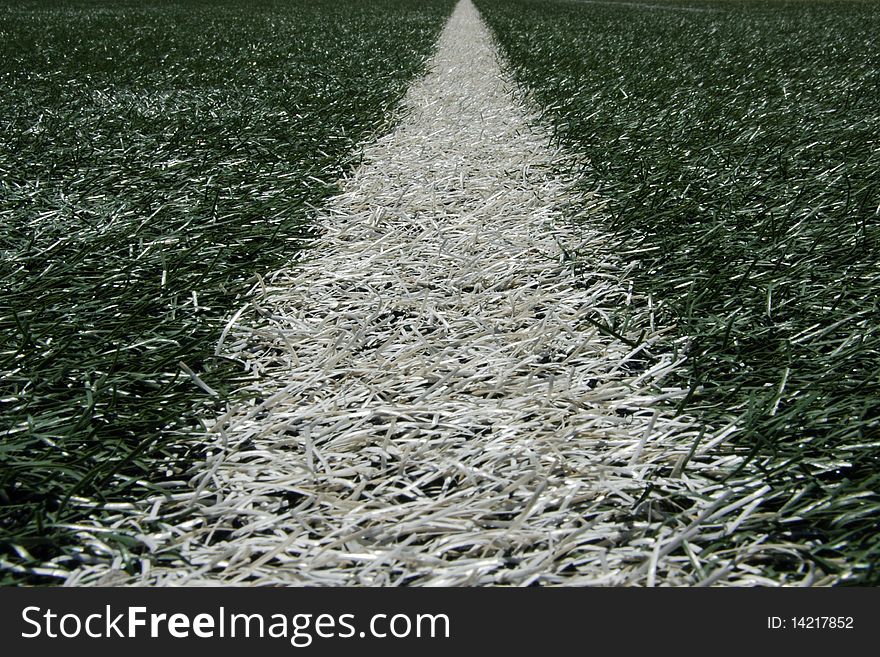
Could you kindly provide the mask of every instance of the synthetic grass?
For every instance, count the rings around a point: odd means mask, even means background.
[[[876,530],[880,512],[880,317],[876,291],[880,282],[880,97],[880,4],[864,2],[690,2],[638,4],[477,0],[521,83],[531,91],[566,150],[577,159],[583,186],[597,189],[607,201],[614,238],[607,251],[633,259],[636,289],[649,294],[657,320],[677,327],[688,357],[687,384],[693,391],[681,410],[698,413],[709,426],[737,422],[733,450],[749,456],[744,469],[773,486],[761,510],[711,549],[721,552],[751,540],[798,542],[817,568],[856,583],[880,583],[880,535]],[[771,579],[782,576],[799,561],[776,558],[759,564]]]
[[[0,5],[0,101],[5,109],[0,124],[0,282],[0,414],[0,552],[6,571],[0,584],[47,574],[40,563],[76,559],[75,524],[90,508],[139,498],[182,470],[193,457],[178,439],[212,403],[222,403],[240,371],[239,364],[212,355],[227,316],[256,274],[290,259],[309,238],[312,207],[334,190],[357,145],[381,130],[412,78],[421,71],[452,3],[448,0],[333,0],[241,3],[229,1],[131,2],[103,0],[96,2],[19,2]],[[109,533],[107,543],[126,539]]]
[[[470,0],[461,0],[441,35],[428,75],[415,82],[406,95],[404,118],[393,132],[364,148],[364,161],[315,220],[323,236],[295,265],[270,273],[225,335],[224,354],[244,360],[257,376],[240,402],[215,418],[203,440],[214,448],[187,484],[104,518],[103,527],[124,525],[149,546],[149,563],[119,572],[128,555],[117,552],[73,571],[66,585],[108,582],[151,586],[231,583],[261,585],[476,585],[695,583],[707,577],[670,549],[686,539],[697,552],[708,534],[754,510],[723,506],[728,487],[716,483],[732,466],[729,457],[694,455],[686,477],[651,481],[670,498],[699,491],[696,507],[666,523],[669,507],[636,503],[644,486],[640,475],[687,456],[700,427],[669,415],[688,390],[666,386],[666,377],[678,364],[650,346],[666,329],[653,327],[617,260],[591,259],[593,281],[584,286],[566,252],[593,253],[606,237],[601,230],[586,234],[563,211],[572,203],[570,181],[553,175],[559,151],[548,149],[548,131],[534,129],[500,69],[496,49]],[[638,306],[646,343],[636,348],[580,321],[584,315],[601,319],[622,305]],[[753,572],[720,568],[714,578],[728,583],[754,583]],[[83,531],[83,542],[94,546],[101,533]],[[158,527],[141,528],[154,515],[162,515]]]

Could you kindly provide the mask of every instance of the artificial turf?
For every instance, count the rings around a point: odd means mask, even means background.
[[[634,285],[651,297],[657,321],[677,327],[668,348],[683,349],[688,358],[679,383],[692,391],[679,410],[698,415],[709,428],[737,424],[731,448],[747,458],[738,476],[761,477],[772,487],[758,512],[714,549],[733,547],[747,537],[801,544],[802,558],[850,583],[880,584],[880,532],[880,317],[877,294],[880,269],[880,4],[856,1],[588,2],[544,0],[475,0],[508,59],[513,75],[529,92],[571,160],[579,183],[607,200],[608,250],[633,262]],[[801,562],[776,556],[757,565],[772,579],[783,577]],[[616,330],[624,332],[627,320],[622,312]]]
[[[246,3],[229,0],[57,0],[0,3],[0,251],[0,535],[1,583],[41,580],[47,560],[67,568],[79,559],[75,523],[86,514],[101,514],[102,504],[132,501],[189,467],[199,448],[182,440],[201,414],[222,405],[241,372],[239,364],[213,355],[219,334],[256,275],[290,260],[313,236],[308,225],[315,206],[336,189],[336,182],[352,165],[357,146],[386,127],[411,79],[422,70],[453,2],[449,0],[255,0]],[[109,531],[108,545],[127,540]]]

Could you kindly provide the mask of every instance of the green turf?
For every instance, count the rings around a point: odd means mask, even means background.
[[[682,409],[717,427],[736,419],[735,449],[749,457],[744,473],[765,477],[773,487],[763,511],[723,542],[727,548],[746,535],[796,541],[821,569],[841,572],[847,581],[878,584],[880,551],[880,321],[877,296],[880,278],[880,4],[865,2],[668,2],[651,0],[643,6],[569,1],[477,0],[521,84],[530,90],[563,147],[578,160],[577,174],[585,187],[598,190],[608,201],[609,249],[636,261],[635,284],[653,298],[659,321],[676,326],[689,358],[680,383],[695,390]],[[758,565],[773,578],[786,573],[787,561],[774,558]]]
[[[8,568],[0,583],[28,579],[28,568],[77,554],[71,528],[89,504],[137,499],[152,485],[180,472],[196,454],[180,447],[179,436],[195,425],[198,413],[224,401],[241,368],[212,355],[220,332],[255,275],[290,259],[310,238],[311,207],[323,200],[352,161],[356,146],[383,129],[411,79],[422,70],[453,0],[168,1],[164,0],[0,2],[0,250],[0,557]],[[185,367],[219,395],[211,397],[191,379]]]

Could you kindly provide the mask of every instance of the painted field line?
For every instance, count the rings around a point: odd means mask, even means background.
[[[582,215],[577,229],[571,225],[572,186],[553,173],[560,161],[506,83],[490,36],[470,0],[461,0],[442,34],[429,74],[410,89],[398,129],[366,149],[365,160],[319,221],[324,235],[306,260],[268,277],[249,306],[224,333],[223,354],[243,360],[256,380],[247,390],[252,400],[212,422],[206,437],[214,451],[186,488],[148,502],[141,515],[120,513],[118,527],[139,534],[153,555],[134,576],[124,574],[120,555],[77,570],[67,583],[384,585],[597,584],[690,583],[715,571],[723,583],[755,582],[730,561],[693,573],[703,535],[710,541],[745,510],[727,508],[721,476],[740,461],[719,448],[724,430],[704,439],[716,449],[691,453],[699,428],[669,410],[686,393],[663,382],[680,363],[653,347],[663,331],[653,330],[647,304],[635,294],[618,262],[590,259],[606,237]],[[622,341],[596,329],[627,313],[633,318]],[[589,276],[573,272],[575,260],[590,271]],[[643,343],[632,346],[644,327]]]

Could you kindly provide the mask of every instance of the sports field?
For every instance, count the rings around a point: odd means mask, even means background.
[[[876,583],[880,541],[874,529],[880,509],[877,493],[880,428],[880,318],[877,291],[880,280],[880,6],[870,2],[829,1],[598,3],[478,0],[520,83],[534,95],[559,143],[576,160],[583,187],[596,190],[608,201],[609,253],[628,255],[635,287],[650,296],[657,321],[677,327],[671,340],[688,358],[680,382],[693,391],[679,407],[712,426],[735,425],[728,449],[747,455],[741,467],[772,487],[757,516],[737,529],[738,540],[797,541],[817,568]],[[771,573],[783,573],[791,564],[783,557],[762,565]],[[626,324],[625,311],[614,321]]]
[[[311,207],[322,202],[357,158],[357,147],[388,128],[391,113],[415,75],[420,74],[452,2],[324,0],[315,2],[191,0],[4,2],[0,8],[0,98],[5,109],[0,130],[0,213],[2,220],[0,363],[3,445],[0,469],[0,533],[4,560],[16,568],[38,568],[46,559],[77,557],[76,523],[116,504],[148,495],[202,458],[202,446],[179,437],[197,427],[199,415],[219,408],[243,373],[239,364],[213,354],[230,309],[258,275],[292,258],[311,238]],[[124,546],[130,539],[111,532],[103,540]]]
[[[231,0],[6,2],[0,5],[0,98],[7,109],[0,123],[0,375],[0,565],[3,583],[391,585],[820,585],[876,583],[880,409],[880,228],[880,5],[858,1],[579,2],[575,0],[336,0],[242,3]]]

